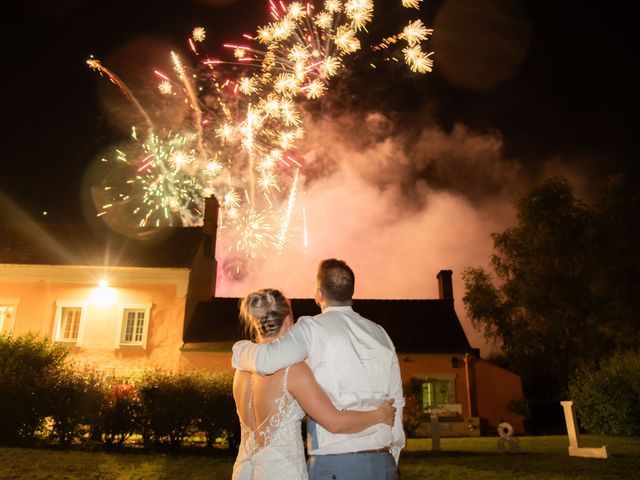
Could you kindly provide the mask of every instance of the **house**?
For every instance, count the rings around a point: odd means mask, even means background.
[[[238,317],[238,299],[215,297],[216,267],[215,252],[218,205],[215,199],[206,199],[204,227],[140,229],[134,236],[123,236],[107,230],[85,225],[37,225],[32,223],[0,225],[0,332],[18,335],[29,332],[48,336],[53,341],[68,345],[71,358],[78,362],[93,365],[114,376],[127,376],[150,366],[179,371],[197,370],[230,371],[230,350],[233,343],[244,336]],[[430,435],[430,414],[438,414],[441,435],[479,435],[481,430],[492,431],[502,420],[512,424],[516,432],[523,432],[522,417],[509,411],[508,404],[522,396],[520,377],[480,358],[478,351],[470,346],[455,311],[450,270],[438,272],[439,298],[431,300],[354,300],[354,309],[384,327],[395,343],[407,396],[406,419],[414,435]],[[292,299],[293,316],[314,315],[320,312],[312,299]]]
[[[120,235],[99,226],[42,224],[28,222],[0,225],[0,332],[17,335],[33,332],[68,346],[74,361],[94,365],[116,376],[128,375],[149,366],[177,370],[190,367],[182,364],[181,344],[185,318],[189,318],[199,302],[211,298],[215,290],[215,236],[218,208],[214,199],[208,199],[204,227],[139,229],[134,237]]]

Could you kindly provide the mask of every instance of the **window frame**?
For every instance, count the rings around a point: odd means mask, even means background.
[[[13,308],[12,322],[8,328],[6,323],[5,325],[5,318],[0,316],[0,334],[6,333],[7,334],[12,334],[14,329],[17,316],[18,307],[20,302],[20,297],[0,297],[0,306],[14,307]]]
[[[152,306],[152,302],[139,302],[135,303],[118,303],[118,314],[117,329],[115,343],[115,348],[118,349],[137,348],[146,349],[147,347],[148,332],[150,321],[150,315]],[[125,312],[130,311],[131,310],[144,311],[144,321],[141,341],[137,342],[123,342],[123,335],[125,328]]]
[[[83,301],[65,300],[56,300],[56,306],[53,333],[52,337],[54,342],[69,345],[82,346],[84,342],[84,337],[85,329],[88,307],[88,303]],[[79,308],[81,312],[80,316],[77,336],[75,340],[61,338],[62,320],[62,313],[65,308]]]
[[[423,375],[416,376],[420,382],[421,387],[420,410],[422,414],[429,414],[434,407],[437,409],[439,405],[453,405],[457,403],[455,379],[456,381],[456,374],[425,374]],[[447,403],[436,403],[428,405],[425,405],[424,400],[424,385],[427,383],[431,383],[435,385],[438,382],[443,383],[447,383]]]

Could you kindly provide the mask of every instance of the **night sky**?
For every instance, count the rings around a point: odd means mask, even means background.
[[[420,121],[427,115],[445,130],[460,122],[477,131],[499,131],[504,139],[505,156],[516,158],[534,172],[542,160],[557,156],[571,159],[596,179],[617,172],[638,173],[632,153],[631,106],[636,82],[631,73],[632,49],[629,6],[599,2],[600,7],[577,1],[517,0],[427,0],[422,7],[425,24],[436,29],[431,45],[435,52],[435,72],[425,77],[408,74],[400,65],[383,63],[375,71],[367,67],[374,57],[366,48],[353,62],[353,68],[333,86],[338,95],[324,99],[316,108],[382,111],[400,127]],[[50,221],[76,221],[82,218],[81,189],[84,168],[124,135],[107,122],[98,101],[98,92],[108,86],[106,81],[84,63],[91,53],[108,65],[110,57],[126,44],[141,37],[156,39],[186,54],[186,40],[195,25],[207,28],[206,51],[221,56],[223,40],[234,40],[268,20],[264,0],[227,0],[228,6],[214,6],[224,1],[155,0],[47,1],[14,2],[3,14],[3,118],[2,173],[0,177],[0,200],[8,200],[33,218],[43,220],[42,212],[47,210]],[[377,2],[372,37],[395,33],[403,18],[400,0]],[[151,89],[157,84],[149,72]]]

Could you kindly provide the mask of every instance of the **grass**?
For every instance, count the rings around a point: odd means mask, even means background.
[[[65,449],[59,448],[10,448],[2,447],[0,451],[0,479],[42,480],[85,479],[149,480],[174,479],[230,479],[234,456],[217,453],[208,455],[202,454],[145,452],[140,449],[121,451],[115,450],[111,451],[105,450],[89,451],[73,447]]]
[[[640,470],[640,438],[592,436],[581,436],[580,447],[598,447],[606,445],[610,456],[606,460],[568,456],[568,440],[566,436],[552,436],[520,437],[521,454],[497,453],[497,437],[441,439],[442,452],[432,452],[430,439],[410,440],[401,457],[400,468],[402,480],[409,479],[436,478],[440,480],[474,479],[481,480],[595,480],[610,480],[638,478]]]
[[[640,470],[640,438],[581,436],[581,446],[596,447],[606,444],[611,458],[605,460],[571,457],[567,453],[568,441],[566,436],[520,437],[521,454],[497,453],[497,437],[473,438],[443,438],[441,442],[442,452],[432,452],[430,439],[409,439],[400,459],[400,480],[435,478],[442,480],[476,479],[481,480],[584,480],[601,479],[605,480],[638,478]],[[218,451],[206,455],[201,449],[171,454],[129,449],[125,451],[88,450],[81,447],[63,448],[30,448],[0,447],[0,479],[49,479],[53,480],[76,479],[158,480],[163,479],[230,479],[234,457]]]

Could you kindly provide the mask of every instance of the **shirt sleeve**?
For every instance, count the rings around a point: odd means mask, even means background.
[[[250,371],[265,375],[271,374],[281,369],[304,360],[308,357],[311,344],[311,317],[301,317],[295,325],[274,342],[262,344],[256,344],[246,340],[237,342],[233,345],[232,366],[237,369]]]
[[[394,401],[394,405],[396,409],[394,424],[392,428],[393,440],[390,450],[394,458],[397,466],[401,450],[405,447],[405,434],[403,426],[403,408],[405,404],[403,393],[402,383],[397,355],[394,354],[394,358],[391,365],[390,390],[390,394]]]
[[[390,452],[393,456],[397,466],[401,451],[405,446],[406,441],[403,423],[403,410],[405,403],[401,373],[398,358],[392,341],[384,329],[383,331],[389,345],[393,352],[389,381],[389,396],[394,399],[394,405],[396,409],[394,424],[392,428],[392,432],[393,442],[390,447]]]

